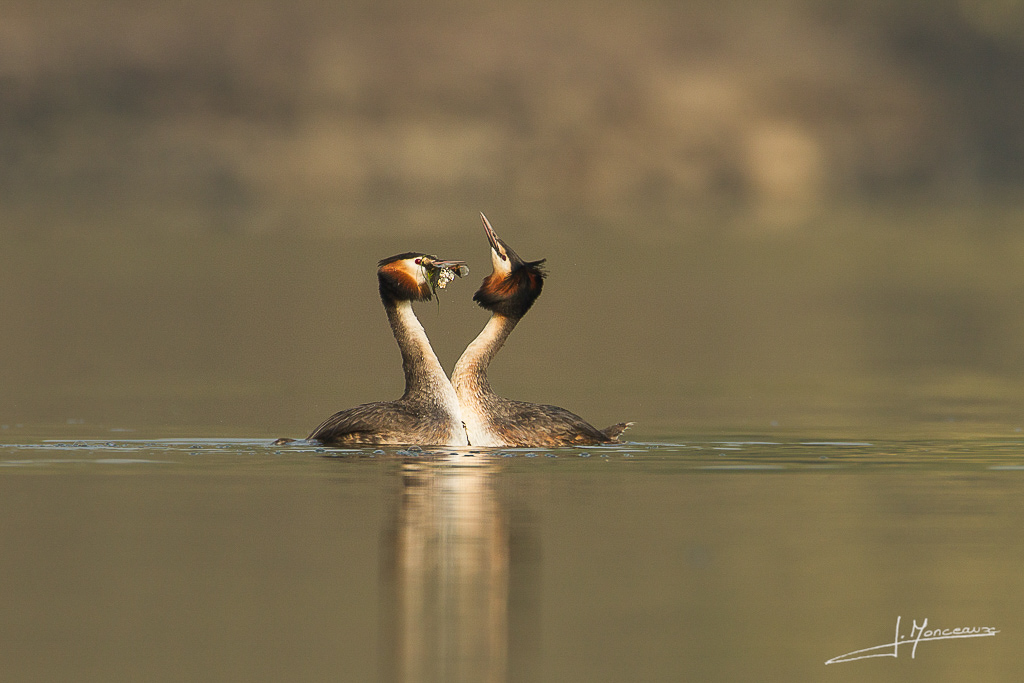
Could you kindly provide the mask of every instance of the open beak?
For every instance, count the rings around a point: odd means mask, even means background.
[[[443,270],[448,270],[459,277],[466,277],[469,273],[469,267],[465,261],[457,260],[433,260],[428,264],[426,264],[429,269],[438,271]]]
[[[465,261],[455,260],[443,260],[425,256],[420,259],[420,264],[424,269],[430,291],[436,294],[437,289],[445,289],[450,282],[457,276],[461,278],[469,274],[469,268]]]

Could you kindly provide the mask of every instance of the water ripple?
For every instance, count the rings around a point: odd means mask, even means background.
[[[763,440],[746,438],[686,439],[556,449],[506,448],[498,449],[365,446],[361,447],[331,448],[300,440],[279,446],[268,439],[203,437],[134,439],[69,439],[0,444],[0,467],[17,467],[90,464],[111,466],[179,464],[193,467],[199,464],[256,466],[274,462],[383,462],[397,460],[502,461],[509,467],[566,467],[581,468],[619,463],[633,471],[644,469],[651,471],[739,472],[866,471],[878,469],[959,469],[1011,473],[1024,470],[1024,438],[913,439],[863,440],[841,438],[809,439],[795,435],[790,439]]]

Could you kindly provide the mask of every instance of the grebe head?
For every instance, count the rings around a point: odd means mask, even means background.
[[[484,229],[491,246],[492,273],[484,280],[480,288],[474,295],[474,300],[482,307],[495,313],[509,317],[523,317],[541,293],[546,272],[541,267],[545,260],[525,261],[517,255],[513,249],[497,236],[486,217],[481,213]]]
[[[380,295],[385,304],[406,300],[413,301],[429,301],[437,288],[444,289],[455,276],[464,277],[470,271],[464,261],[444,260],[419,252],[407,252],[379,261],[377,270]]]

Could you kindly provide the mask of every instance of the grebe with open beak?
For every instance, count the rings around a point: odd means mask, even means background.
[[[469,272],[464,261],[447,261],[417,252],[408,252],[379,261],[377,271],[381,300],[402,355],[405,378],[405,393],[395,401],[368,403],[335,413],[312,432],[307,439],[331,446],[361,444],[427,445],[464,446],[468,443],[457,396],[413,310],[413,301],[430,301],[436,288],[444,288],[457,274],[460,278]]]

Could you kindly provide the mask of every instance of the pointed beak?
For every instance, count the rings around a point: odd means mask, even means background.
[[[504,255],[504,249],[497,236],[485,215],[481,211],[480,216],[482,220],[485,232],[492,249],[500,255]]]
[[[508,262],[509,267],[522,263],[522,259],[505,243],[497,236],[485,215],[482,212],[480,215],[483,223],[484,229],[493,252],[502,262]]]

